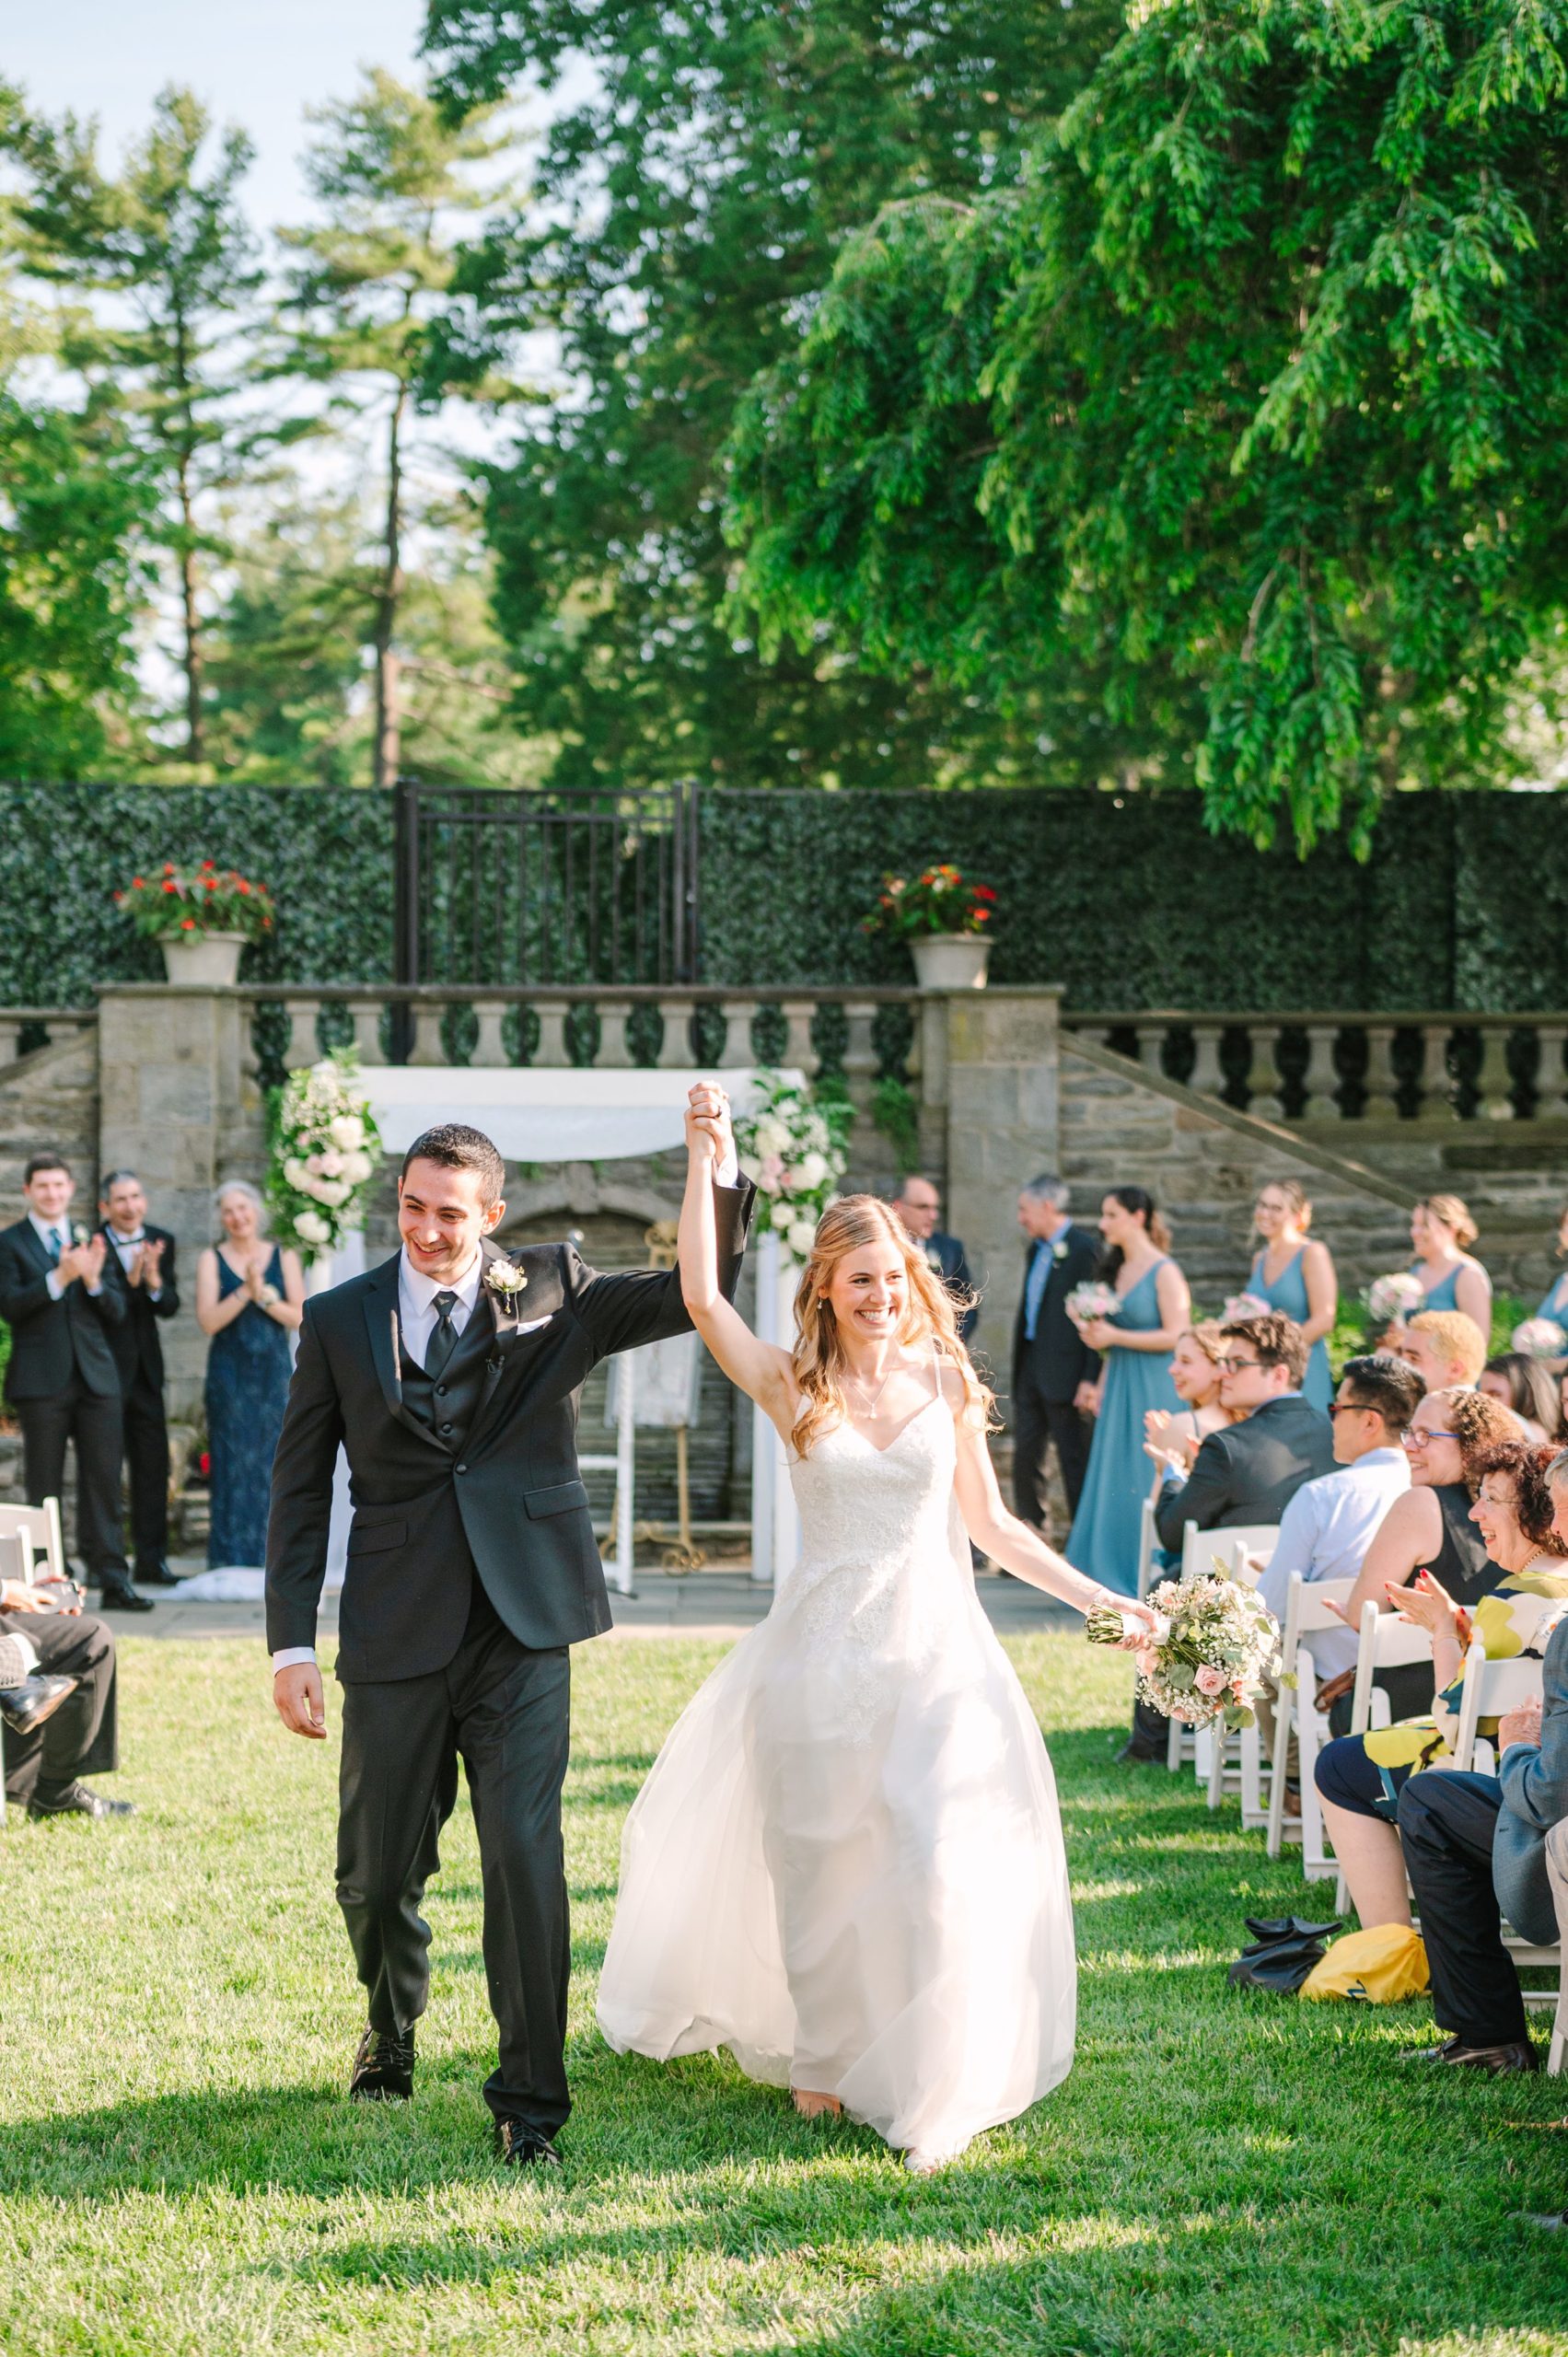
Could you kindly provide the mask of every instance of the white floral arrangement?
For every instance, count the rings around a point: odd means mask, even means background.
[[[1511,1345],[1514,1352],[1542,1361],[1555,1360],[1568,1355],[1568,1332],[1553,1318],[1535,1317],[1521,1321],[1512,1331]]]
[[[1243,1292],[1226,1298],[1221,1315],[1221,1323],[1239,1322],[1272,1314],[1270,1303],[1262,1295],[1248,1291]]]
[[[1366,1305],[1374,1319],[1383,1322],[1402,1320],[1421,1310],[1425,1302],[1425,1293],[1418,1278],[1411,1271],[1397,1271],[1375,1280],[1367,1289],[1365,1296]]]
[[[363,1226],[366,1193],[380,1155],[380,1139],[352,1051],[339,1051],[307,1069],[289,1074],[282,1097],[266,1190],[281,1241],[296,1245],[307,1258],[319,1258],[338,1250],[348,1234]]]
[[[1136,1648],[1139,1696],[1164,1714],[1197,1729],[1223,1723],[1228,1730],[1252,1725],[1265,1680],[1279,1674],[1280,1633],[1276,1620],[1254,1590],[1233,1581],[1216,1557],[1214,1573],[1159,1583],[1146,1597],[1159,1622],[1151,1637]],[[1143,1626],[1119,1611],[1098,1609],[1087,1616],[1086,1628],[1090,1643],[1120,1644],[1127,1634],[1140,1634]]]
[[[756,1075],[757,1101],[755,1110],[734,1124],[739,1167],[765,1200],[761,1223],[776,1232],[783,1252],[803,1263],[812,1249],[818,1220],[834,1198],[847,1163],[844,1137],[848,1109],[816,1097],[808,1087],[788,1082],[776,1071],[761,1071]]]
[[[1101,1282],[1086,1282],[1071,1288],[1064,1305],[1068,1315],[1080,1327],[1112,1317],[1121,1306],[1114,1286]]]

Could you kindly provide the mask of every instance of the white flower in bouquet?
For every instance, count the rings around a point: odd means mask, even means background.
[[[802,1261],[808,1259],[814,1246],[816,1230],[814,1224],[808,1221],[795,1220],[787,1231],[786,1239],[790,1251]]]
[[[1112,1285],[1098,1282],[1087,1282],[1074,1287],[1068,1295],[1065,1306],[1068,1314],[1076,1324],[1083,1325],[1111,1317],[1121,1305]]]
[[[1419,1311],[1423,1306],[1425,1294],[1419,1279],[1411,1271],[1395,1271],[1373,1282],[1365,1294],[1366,1305],[1373,1318],[1380,1321],[1401,1320]]]
[[[773,1228],[785,1235],[796,1224],[798,1216],[796,1208],[781,1196],[772,1205],[771,1215],[771,1223]]]
[[[1137,1649],[1139,1696],[1166,1715],[1198,1729],[1222,1722],[1230,1729],[1254,1724],[1256,1705],[1266,1680],[1279,1672],[1279,1624],[1255,1591],[1232,1580],[1217,1557],[1214,1573],[1158,1583],[1146,1600],[1161,1620],[1157,1631]],[[1118,1643],[1134,1630],[1121,1611],[1098,1610],[1087,1615],[1085,1630],[1091,1643]]]
[[[282,1167],[285,1179],[289,1186],[302,1190],[308,1174],[305,1163],[298,1155],[285,1156]]]
[[[334,1145],[344,1153],[353,1153],[363,1146],[365,1135],[365,1123],[357,1113],[336,1115],[328,1125],[329,1134]]]
[[[330,1242],[332,1235],[331,1226],[319,1213],[306,1209],[296,1213],[293,1220],[294,1232],[304,1243],[319,1247]]]
[[[1222,1322],[1236,1322],[1271,1314],[1271,1305],[1261,1296],[1248,1290],[1226,1299],[1222,1313]]]
[[[361,1149],[345,1154],[342,1176],[355,1187],[363,1185],[373,1174],[374,1165],[370,1156]]]
[[[1512,1331],[1511,1345],[1514,1351],[1535,1359],[1549,1361],[1568,1355],[1568,1334],[1557,1321],[1549,1318],[1537,1317],[1522,1320]]]
[[[321,1176],[331,1178],[336,1178],[341,1175],[343,1166],[343,1156],[334,1149],[328,1149],[313,1158],[313,1167]]]
[[[755,1123],[754,1137],[757,1150],[764,1158],[782,1157],[791,1144],[790,1134],[784,1124],[772,1116],[764,1115]]]
[[[335,1208],[346,1202],[354,1190],[346,1181],[323,1176],[316,1180],[310,1191],[317,1202],[328,1207]]]
[[[807,1152],[794,1175],[797,1192],[811,1192],[821,1187],[829,1178],[829,1166],[822,1151],[812,1149]]]

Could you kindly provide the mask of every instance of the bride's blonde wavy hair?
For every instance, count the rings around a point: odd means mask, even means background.
[[[860,1194],[841,1198],[822,1214],[796,1295],[796,1337],[791,1359],[801,1402],[790,1437],[796,1453],[805,1457],[817,1437],[848,1416],[842,1383],[845,1356],[837,1317],[824,1296],[838,1265],[848,1254],[881,1242],[895,1246],[903,1260],[907,1281],[906,1312],[897,1338],[905,1346],[930,1341],[941,1364],[955,1367],[962,1380],[967,1411],[987,1428],[993,1422],[993,1395],[977,1375],[958,1330],[958,1309],[948,1290],[893,1212],[875,1195]]]

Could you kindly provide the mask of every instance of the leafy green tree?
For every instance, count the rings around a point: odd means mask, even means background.
[[[169,87],[158,96],[148,134],[131,147],[118,174],[106,171],[99,158],[96,124],[31,118],[16,145],[27,182],[16,213],[25,269],[79,298],[60,332],[59,357],[80,373],[99,406],[118,411],[146,457],[160,492],[159,515],[147,522],[153,540],[172,558],[179,588],[187,761],[200,766],[206,756],[203,660],[203,559],[214,552],[203,513],[212,496],[253,470],[263,434],[243,399],[251,378],[250,337],[262,281],[258,249],[237,193],[253,153],[245,134],[232,128],[220,134],[209,161],[212,119],[191,91]]]
[[[1038,775],[1042,757],[1027,698],[1008,716],[913,669],[892,680],[847,666],[826,636],[759,649],[753,630],[728,625],[721,611],[731,565],[720,531],[724,444],[738,400],[758,370],[795,345],[804,304],[827,276],[840,238],[882,200],[928,194],[968,201],[1014,184],[1027,146],[1080,86],[1121,21],[1114,0],[970,0],[960,9],[923,0],[433,0],[427,39],[454,106],[496,101],[529,77],[551,87],[577,61],[593,68],[587,92],[552,121],[536,169],[530,208],[496,223],[465,261],[450,312],[442,367],[485,369],[546,328],[556,337],[567,381],[563,397],[524,411],[512,460],[487,470],[489,533],[498,559],[498,614],[518,668],[524,724],[561,740],[560,776],[618,783],[693,773],[744,785],[794,782],[906,784],[949,777]]]
[[[432,401],[454,389],[492,400],[504,389],[497,377],[464,368],[459,386],[448,379],[433,350],[431,323],[443,307],[454,273],[455,223],[477,215],[506,193],[476,171],[515,145],[513,133],[487,128],[495,110],[482,106],[455,123],[424,95],[378,69],[368,74],[354,99],[310,111],[319,133],[306,156],[306,177],[321,218],[278,233],[293,257],[286,309],[292,331],[279,371],[330,389],[331,413],[375,419],[381,435],[384,500],[371,628],[376,705],[372,776],[378,785],[394,782],[402,759],[399,619],[405,586],[405,541],[410,522],[406,439],[417,387]]]
[[[1041,137],[1021,188],[961,209],[923,206],[881,215],[846,250],[796,345],[753,389],[736,427],[729,527],[744,555],[738,602],[771,639],[832,645],[856,662],[1037,709],[1050,729],[1075,675],[1132,741],[1190,747],[1212,821],[1268,842],[1283,823],[1301,847],[1341,824],[1364,842],[1382,791],[1505,770],[1511,693],[1523,662],[1561,631],[1568,539],[1562,492],[1568,458],[1568,17],[1527,1],[1173,0],[1137,17],[1055,133]]]

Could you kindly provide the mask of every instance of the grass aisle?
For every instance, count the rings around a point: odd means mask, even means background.
[[[606,1643],[579,1649],[567,1843],[576,1916],[568,2181],[512,2181],[492,2164],[477,2084],[491,2064],[472,1822],[460,1805],[430,1902],[436,1970],[412,2107],[350,2107],[340,2092],[362,2016],[331,1890],[334,1766],[271,1721],[253,1645],[125,1643],[128,1827],[5,1827],[0,2348],[16,2357],[246,2357],[257,2351],[415,2353],[807,2351],[1184,2357],[1568,2352],[1568,2250],[1509,2215],[1568,2200],[1568,2081],[1490,2084],[1396,2071],[1391,2052],[1427,2028],[1423,2005],[1372,2013],[1231,1994],[1223,1979],[1245,1912],[1302,1911],[1303,1885],[1179,1779],[1108,1765],[1126,1666],[1066,1637],[1039,1636],[1009,1647],[1046,1727],[1062,1790],[1083,1966],[1079,2054],[1068,2084],[1024,2122],[987,2136],[943,2178],[912,2183],[867,2133],[799,2122],[784,2098],[706,2057],[662,2069],[610,2054],[592,2024],[591,1994],[611,1914],[620,1822],[662,1735],[719,1648],[674,1641]]]

